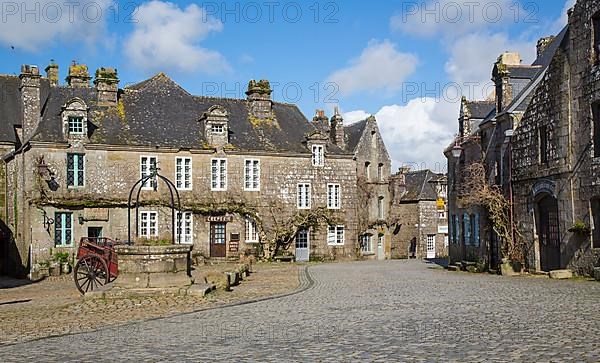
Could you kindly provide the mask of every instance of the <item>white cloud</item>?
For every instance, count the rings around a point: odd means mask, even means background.
[[[382,107],[375,115],[388,150],[392,159],[393,167],[397,168],[404,165],[410,165],[415,169],[424,169],[428,168],[436,172],[446,172],[446,160],[443,154],[443,148],[450,143],[455,132],[459,110],[457,104],[431,98],[418,98],[410,101],[406,106],[392,105]],[[358,121],[365,118],[369,115],[363,110],[347,112],[343,115],[346,122]]]
[[[110,12],[109,7],[114,3],[110,0],[81,0],[77,2],[43,2],[35,0],[26,0],[17,2],[3,2],[2,7],[0,26],[0,43],[30,52],[34,52],[52,46],[54,42],[59,41],[72,45],[78,42],[82,42],[86,45],[109,45],[111,39],[107,35],[106,21],[109,17]]]
[[[143,4],[137,8],[135,15],[137,21],[134,25],[134,31],[125,41],[125,52],[133,64],[145,71],[169,70],[187,72],[203,72],[209,74],[215,74],[231,71],[230,67],[224,56],[218,52],[201,47],[199,43],[212,33],[221,31],[223,27],[221,21],[207,15],[202,8],[194,4],[189,5],[185,9],[181,9],[174,3],[158,1],[152,1]]]
[[[351,60],[348,67],[333,72],[326,80],[337,84],[342,95],[346,95],[362,91],[368,91],[372,92],[381,91],[390,92],[399,90],[407,77],[414,73],[417,66],[418,60],[416,56],[412,54],[399,52],[396,48],[396,45],[387,40],[382,42],[375,41],[371,41],[359,57]]]
[[[566,0],[565,5],[562,10],[560,18],[556,20],[553,26],[555,32],[557,32],[561,30],[568,22],[568,10],[572,8],[575,4],[577,0]]]
[[[520,53],[523,64],[530,64],[534,61],[536,54],[536,42],[521,41],[510,39],[508,35],[503,33],[490,34],[486,33],[472,33],[459,38],[454,41],[449,48],[450,56],[445,65],[445,70],[448,75],[450,80],[457,83],[462,86],[463,94],[470,99],[485,99],[489,93],[485,90],[491,90],[491,84],[492,68],[498,57],[502,53],[507,51]],[[478,85],[475,86],[464,85],[468,82],[473,82]]]
[[[430,37],[440,34],[446,37],[455,36],[503,24],[530,21],[531,10],[523,9],[520,4],[512,0],[481,0],[477,1],[469,0],[426,0],[419,2],[403,2],[401,13],[392,17],[390,21],[391,28],[406,33],[424,37]]]

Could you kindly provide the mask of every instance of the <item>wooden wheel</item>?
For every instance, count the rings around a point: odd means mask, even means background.
[[[92,254],[89,254],[79,259],[74,269],[74,277],[75,283],[79,291],[83,294],[93,290],[98,287],[102,286],[109,282],[109,276],[108,267],[105,261],[100,256]]]

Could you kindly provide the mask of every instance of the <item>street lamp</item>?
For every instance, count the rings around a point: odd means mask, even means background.
[[[458,159],[462,155],[463,149],[460,145],[458,145],[458,144],[454,146],[451,151],[454,158]]]

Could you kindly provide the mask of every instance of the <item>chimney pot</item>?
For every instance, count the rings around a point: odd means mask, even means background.
[[[96,70],[94,84],[96,88],[97,92],[97,100],[100,105],[106,105],[113,106],[117,104],[118,100],[118,88],[119,80],[117,74],[117,70],[114,68],[103,68],[105,67]]]
[[[69,68],[69,72],[66,80],[69,86],[74,87],[90,87],[89,82],[91,78],[89,74],[87,65],[83,64],[77,64],[74,60],[73,63]]]
[[[258,82],[251,80],[248,85],[248,89],[246,93],[250,112],[252,116],[262,120],[269,119],[274,119],[274,116],[272,106],[273,103],[271,98],[272,90],[268,80],[261,80]]]
[[[51,86],[58,86],[59,84],[59,69],[58,65],[53,61],[55,60],[51,60],[50,63],[45,69],[46,74]]]

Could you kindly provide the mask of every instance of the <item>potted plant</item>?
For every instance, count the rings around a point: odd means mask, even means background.
[[[49,265],[50,265],[49,261],[45,260],[43,261],[38,262],[39,268],[39,279],[50,276],[49,275]]]
[[[585,222],[578,220],[568,229],[568,231],[580,236],[586,236],[590,234],[591,230],[590,228]]]
[[[69,274],[71,271],[71,266],[69,262],[69,253],[67,252],[58,252],[54,255],[56,262],[57,260],[60,265],[60,269],[63,274]]]

